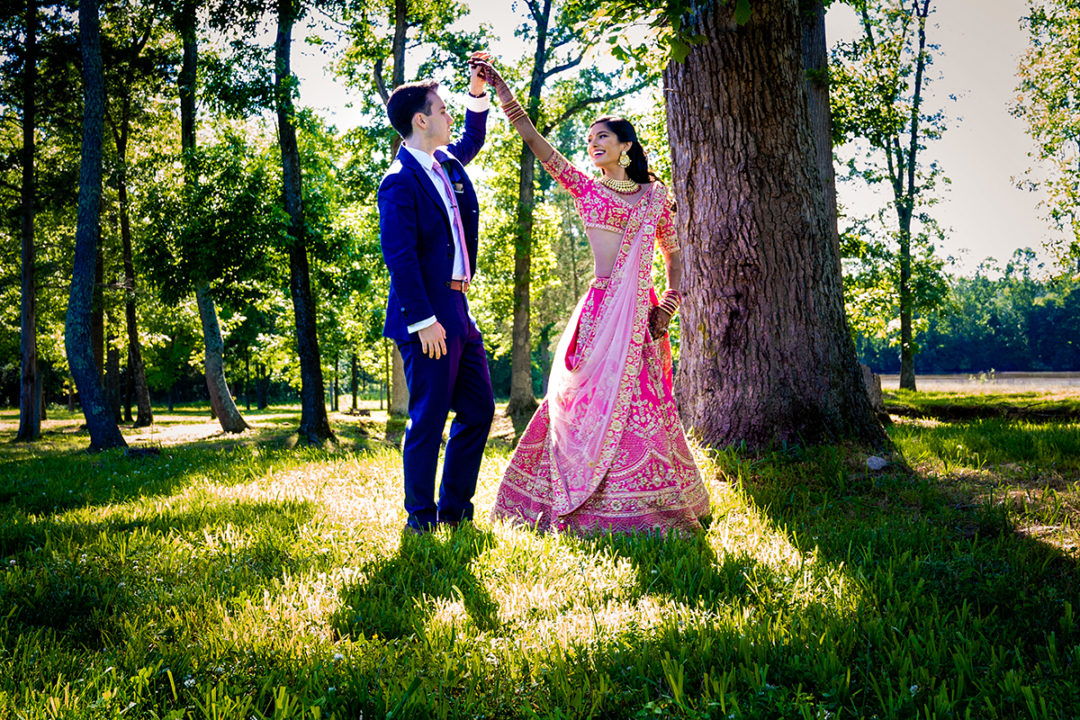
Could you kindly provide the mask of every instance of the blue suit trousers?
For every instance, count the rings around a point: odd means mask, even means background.
[[[467,328],[465,335],[446,337],[447,354],[436,360],[425,355],[418,340],[398,344],[410,393],[409,416],[404,438],[403,451],[405,503],[409,526],[419,530],[428,530],[438,522],[455,522],[472,519],[474,510],[472,502],[485,446],[494,414],[494,401],[486,355],[481,334],[469,317],[464,294],[453,293],[456,307],[447,310],[462,314],[462,325]],[[444,427],[450,411],[454,413],[445,452],[439,498],[435,503],[435,481]]]

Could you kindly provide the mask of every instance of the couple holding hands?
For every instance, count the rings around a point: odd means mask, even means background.
[[[495,407],[482,336],[468,308],[467,292],[477,267],[479,204],[465,168],[483,146],[490,103],[485,86],[493,88],[508,119],[551,176],[572,195],[594,256],[595,277],[576,306],[557,347],[546,396],[524,432],[503,475],[490,518],[527,525],[541,531],[613,532],[694,531],[709,511],[709,497],[684,436],[673,397],[671,352],[666,327],[679,305],[682,267],[669,192],[648,169],[647,159],[632,125],[622,117],[600,117],[587,128],[586,144],[600,176],[586,174],[567,161],[539,133],[485,53],[474,53],[469,63],[471,74],[463,135],[452,141],[453,120],[434,80],[403,84],[393,91],[387,105],[387,117],[404,141],[378,192],[381,246],[391,279],[384,334],[398,344],[411,397],[403,447],[405,504],[410,530],[423,533],[441,523],[454,526],[473,517],[472,499]],[[658,298],[651,279],[656,246],[665,260],[668,288]],[[445,423],[451,409],[455,413],[446,446],[438,500],[434,497],[438,459]]]

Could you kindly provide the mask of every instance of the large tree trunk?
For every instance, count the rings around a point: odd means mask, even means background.
[[[102,450],[115,447],[125,447],[126,443],[107,405],[104,390],[96,367],[90,339],[90,320],[99,232],[102,180],[102,145],[104,130],[104,83],[100,39],[100,23],[97,0],[79,0],[79,28],[84,88],[83,134],[74,264],[65,325],[65,346],[69,367],[77,387],[93,450]]]
[[[212,411],[226,433],[241,433],[249,427],[236,406],[225,378],[223,357],[224,345],[213,299],[207,284],[203,283],[196,287],[196,299],[203,331],[205,351],[205,373]]]
[[[16,440],[33,441],[40,437],[41,413],[41,379],[38,367],[36,332],[36,298],[34,226],[35,206],[35,187],[34,168],[36,111],[35,94],[37,71],[37,0],[28,0],[26,8],[26,37],[23,73],[22,122],[23,139],[21,205],[21,305],[20,312],[21,336],[20,417]]]
[[[278,0],[278,26],[275,47],[275,94],[283,177],[283,193],[285,209],[290,219],[289,226],[290,241],[289,247],[290,289],[293,302],[301,373],[301,417],[299,434],[302,441],[312,444],[319,444],[334,437],[328,422],[325,399],[325,392],[317,337],[316,308],[310,285],[310,275],[306,245],[306,234],[302,203],[302,190],[299,153],[293,121],[294,109],[292,95],[290,60],[292,28],[297,11],[296,0]]]
[[[690,32],[704,36],[704,42],[693,46],[684,64],[671,62],[665,71],[675,192],[678,202],[677,230],[684,241],[684,279],[683,332],[677,392],[684,419],[704,443],[722,446],[744,443],[755,450],[781,443],[806,443],[851,438],[878,445],[888,441],[869,403],[844,315],[840,261],[829,228],[805,96],[796,0],[761,0],[754,2],[750,20],[741,27],[734,22],[734,3],[712,4],[693,20]]]

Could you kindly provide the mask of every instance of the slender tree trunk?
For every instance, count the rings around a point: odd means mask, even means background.
[[[911,115],[910,143],[907,150],[906,169],[906,190],[896,201],[899,220],[900,250],[900,283],[899,292],[901,324],[901,357],[900,388],[915,391],[916,383],[914,364],[915,351],[912,322],[914,299],[913,289],[911,285],[911,225],[917,191],[915,173],[919,143],[919,117],[922,98],[922,83],[926,62],[926,40],[925,25],[929,10],[930,0],[913,1],[913,7],[918,28],[918,48]],[[897,157],[900,152],[897,139]]]
[[[95,231],[97,240],[93,295],[91,315],[91,340],[96,370],[101,382],[104,383],[105,373],[105,352],[104,271],[104,254],[102,245],[100,221]]]
[[[20,312],[21,334],[20,417],[16,440],[31,441],[39,439],[42,416],[41,391],[41,379],[38,366],[36,328],[36,285],[35,268],[36,256],[34,236],[35,204],[35,180],[34,171],[36,114],[35,93],[37,73],[37,0],[28,0],[26,6],[26,41],[23,72],[22,123],[23,139],[21,205],[21,305]]]
[[[116,347],[115,336],[110,332],[106,345],[106,387],[108,402],[115,421],[119,424],[122,420],[121,393],[121,385],[119,353]]]
[[[531,274],[531,253],[535,191],[534,185],[536,157],[523,141],[520,157],[519,189],[515,235],[514,296],[512,333],[510,394],[506,414],[518,421],[527,420],[538,406],[533,390],[531,374],[530,292]],[[540,99],[545,78],[545,66],[548,52],[547,39],[552,0],[544,0],[536,21],[536,45],[526,109],[534,124],[538,122]]]
[[[302,441],[312,444],[320,444],[333,437],[327,417],[324,384],[317,335],[316,308],[310,285],[310,275],[302,201],[302,186],[299,155],[295,132],[290,65],[292,28],[297,12],[296,0],[277,0],[278,25],[275,46],[275,93],[283,176],[283,194],[286,213],[289,217],[289,249],[290,291],[293,301],[298,350],[301,369],[301,417],[299,434]]]
[[[339,370],[340,360],[339,353],[335,352],[334,367],[332,389],[333,398],[331,407],[334,412],[338,412],[339,408],[339,393],[340,389],[339,384]]]
[[[249,427],[237,408],[228,387],[224,372],[223,343],[215,307],[208,282],[197,282],[195,292],[204,337],[205,373],[212,413],[226,433],[240,433]],[[174,21],[182,40],[183,52],[181,68],[178,79],[181,111],[181,144],[185,167],[185,182],[191,189],[198,181],[194,160],[196,145],[196,110],[195,97],[198,50],[196,27],[196,2],[185,0],[175,14]]]
[[[530,330],[531,308],[530,288],[531,280],[531,251],[535,194],[534,182],[535,174],[535,157],[530,149],[523,142],[520,158],[519,194],[517,224],[514,237],[514,281],[510,395],[506,412],[508,416],[520,420],[530,418],[538,406],[533,390],[531,371],[531,334]]]
[[[65,346],[69,367],[76,385],[89,432],[91,450],[102,450],[115,447],[126,447],[126,443],[109,410],[91,347],[91,310],[99,234],[102,181],[102,147],[104,131],[104,83],[100,39],[100,23],[97,0],[79,0],[79,28],[84,88],[83,132],[75,250],[72,279],[65,324]]]
[[[245,347],[245,371],[244,394],[247,412],[251,412],[251,395],[253,387],[250,364],[250,347]]]
[[[134,424],[137,428],[148,426],[153,423],[153,414],[141,351],[136,312],[136,284],[134,268],[126,172],[126,154],[129,118],[128,105],[129,100],[125,98],[121,114],[122,124],[118,134],[117,153],[120,167],[118,175],[118,196],[123,254],[125,295],[125,315],[128,345],[128,367],[134,387],[137,408],[137,414]]]
[[[844,315],[840,264],[830,232],[805,95],[796,0],[756,0],[748,23],[740,26],[733,19],[735,3],[713,3],[692,20],[690,31],[703,36],[705,42],[693,46],[684,64],[671,62],[665,71],[675,194],[678,200],[677,231],[684,241],[684,283],[683,332],[677,392],[683,417],[701,440],[716,447],[743,443],[754,449],[781,443],[807,443],[848,438],[879,445],[888,441],[870,406]]]
[[[351,376],[350,380],[351,382],[352,400],[351,413],[356,414],[358,411],[357,398],[358,388],[357,384],[358,380],[358,365],[356,353],[354,349],[351,354],[351,368],[350,366]]]
[[[224,346],[214,302],[208,285],[204,284],[196,286],[196,297],[205,343],[205,373],[212,411],[226,433],[241,433],[249,427],[236,406],[225,378],[223,354]]]

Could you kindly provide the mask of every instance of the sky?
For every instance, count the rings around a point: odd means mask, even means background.
[[[935,0],[927,40],[941,46],[934,60],[925,108],[945,110],[948,128],[941,139],[930,143],[923,157],[937,162],[951,182],[933,213],[947,232],[938,254],[958,259],[953,271],[970,274],[984,258],[993,257],[1003,265],[1018,247],[1030,247],[1045,257],[1042,246],[1051,234],[1038,206],[1040,196],[1015,186],[1032,162],[1027,153],[1034,149],[1021,120],[1010,115],[1009,104],[1015,102],[1017,63],[1028,41],[1019,21],[1026,9],[1026,0]],[[340,128],[350,127],[348,106],[350,91],[335,82],[324,55],[297,42],[294,69],[300,77],[301,102],[329,116]],[[463,23],[474,28],[479,22],[489,23],[500,40],[490,49],[499,57],[515,61],[526,50],[513,31],[520,21],[510,2],[465,0],[474,10]],[[838,188],[839,200],[851,215],[869,215],[881,207],[884,198],[854,183],[842,183]],[[854,37],[859,31],[856,15],[849,7],[836,3],[826,14],[826,32],[829,43]]]

